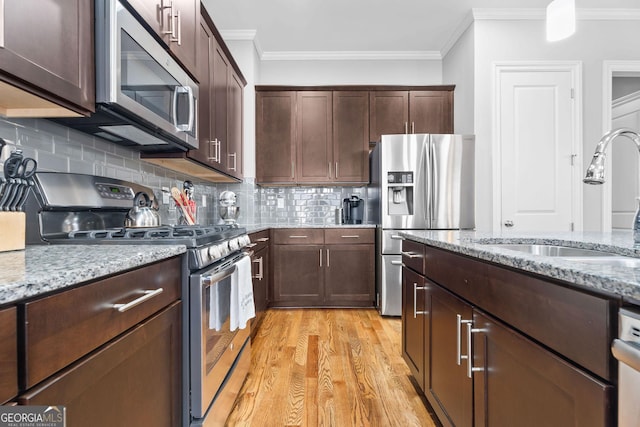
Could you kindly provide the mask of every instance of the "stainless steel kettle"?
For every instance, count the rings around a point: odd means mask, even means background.
[[[125,227],[156,227],[160,225],[160,217],[158,211],[152,207],[152,202],[148,195],[144,192],[138,192],[135,197],[133,203],[133,207],[128,212],[125,218]]]

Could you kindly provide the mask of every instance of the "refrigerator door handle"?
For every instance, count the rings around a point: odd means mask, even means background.
[[[433,184],[434,176],[434,156],[433,143],[430,136],[427,141],[426,154],[426,165],[427,169],[426,186],[425,211],[425,221],[428,229],[432,228],[433,222],[433,213],[434,183]]]

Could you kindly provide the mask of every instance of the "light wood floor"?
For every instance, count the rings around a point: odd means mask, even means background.
[[[391,426],[406,427],[435,425],[409,378],[409,371],[401,356],[401,323],[400,319],[382,317],[373,309],[282,309],[268,311],[252,346],[252,359],[250,371],[227,423],[228,426],[336,426]]]

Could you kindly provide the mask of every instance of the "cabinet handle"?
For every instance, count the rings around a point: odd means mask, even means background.
[[[229,152],[228,157],[233,157],[234,161],[233,163],[234,165],[231,169],[231,167],[228,169],[235,171],[237,170],[237,153],[230,153]]]
[[[136,299],[125,304],[113,304],[113,308],[117,309],[121,313],[125,312],[138,305],[162,293],[164,288],[158,288],[154,290],[147,290],[143,291],[143,295]]]
[[[408,134],[408,122],[404,122],[404,133],[407,134]]]
[[[208,159],[214,162],[219,163],[220,161],[218,154],[219,149],[220,145],[220,142],[217,138],[212,141],[209,141],[210,145],[209,155]],[[213,154],[211,154],[211,150],[213,147]]]
[[[4,48],[4,26],[5,26],[4,22],[5,18],[4,7],[4,0],[0,0],[0,48]]]
[[[335,162],[335,178],[337,179],[339,175],[338,172],[338,162]]]
[[[289,238],[294,239],[306,238],[309,236],[303,235],[290,235]]]
[[[259,238],[254,241],[258,242],[264,242],[269,241],[269,238],[267,237],[263,237],[265,238]]]
[[[322,267],[323,267],[322,256],[322,249],[319,249],[319,266]]]
[[[295,179],[295,164],[293,160],[291,163],[291,178],[294,179]]]
[[[170,1],[169,6],[164,6],[164,2],[161,2],[160,9],[169,9],[169,18],[168,22],[169,26],[169,29],[162,32],[162,34],[166,35],[170,35],[170,41],[173,42],[177,40],[175,33],[175,23],[174,18],[175,20],[174,6],[173,1]]]
[[[422,286],[424,287],[420,287],[416,284],[418,283],[413,283],[414,287],[414,295],[413,299],[414,305],[414,316],[413,314],[414,319],[416,318],[418,314],[423,315],[425,315],[429,313],[426,311],[417,311],[417,291],[420,290],[426,290],[429,288]]]
[[[263,278],[263,257],[258,258],[260,259],[253,260],[253,263],[257,263],[258,265],[258,273],[251,277],[261,281]]]
[[[331,162],[328,162],[328,177],[331,178]]]
[[[415,258],[419,258],[423,257],[419,254],[416,254],[412,252],[407,252],[403,251],[401,252],[403,256],[406,256],[411,259]]]
[[[411,133],[414,134],[415,132],[415,124],[412,120],[411,125]]]
[[[456,355],[456,362],[459,367],[461,364],[461,360],[468,358],[468,354],[463,356],[461,353],[461,341],[462,337],[461,330],[461,324],[471,324],[472,320],[463,320],[461,314],[456,314],[457,319],[456,326],[457,335],[456,338],[456,348],[457,346]],[[469,353],[469,348],[466,352]]]
[[[178,46],[181,46],[181,14],[180,16],[181,11],[179,10],[178,10],[176,15],[177,23],[177,39],[174,41],[177,41]]]
[[[341,235],[341,238],[356,238],[356,239],[360,237],[359,235]]]
[[[250,243],[246,245],[246,248],[251,248],[257,246],[257,243]]]
[[[329,249],[326,249],[326,266],[329,267],[330,267],[330,254]]]
[[[466,357],[467,363],[467,377],[472,378],[472,372],[484,371],[482,367],[473,367],[472,344],[472,333],[481,332],[484,330],[480,329],[474,329],[472,326],[472,321],[466,321],[467,333],[467,353]]]

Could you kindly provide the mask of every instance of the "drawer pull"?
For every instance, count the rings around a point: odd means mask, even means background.
[[[357,235],[341,235],[341,238],[358,238],[361,236]]]
[[[127,311],[132,308],[160,294],[163,292],[163,288],[159,288],[154,290],[147,290],[143,291],[143,295],[140,297],[128,303],[124,304],[114,304],[113,307],[122,313]]]
[[[247,248],[251,248],[257,246],[257,243],[250,243],[246,245]]]
[[[294,239],[299,238],[297,239],[304,238],[308,238],[308,236],[304,235],[290,235],[289,238]]]
[[[269,241],[269,238],[267,237],[262,237],[264,238],[259,238],[254,241],[258,242],[264,242]]]
[[[421,256],[420,254],[416,254],[412,252],[404,252],[403,250],[402,255],[405,256],[406,256],[412,259],[415,258],[421,258]]]

